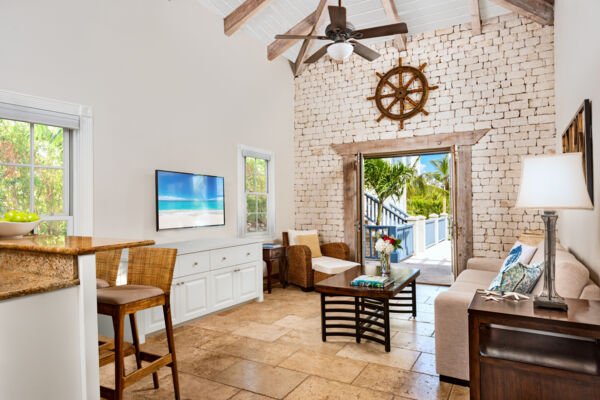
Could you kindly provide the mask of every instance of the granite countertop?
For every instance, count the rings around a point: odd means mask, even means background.
[[[58,236],[36,235],[29,235],[21,238],[13,239],[0,239],[0,249],[18,250],[47,253],[74,255],[82,255],[95,253],[100,251],[113,250],[152,245],[156,242],[152,240],[139,240],[91,237],[75,236]]]
[[[79,279],[63,279],[45,276],[39,274],[0,270],[0,301],[16,297],[24,296],[79,285]]]

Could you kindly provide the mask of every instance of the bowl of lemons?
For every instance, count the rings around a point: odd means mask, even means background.
[[[23,235],[32,231],[41,223],[39,216],[33,213],[13,211],[7,211],[1,219],[0,217],[0,237],[7,238],[15,238],[22,237]]]

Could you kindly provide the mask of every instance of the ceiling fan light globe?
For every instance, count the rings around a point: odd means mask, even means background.
[[[331,45],[327,48],[327,52],[330,57],[336,60],[341,61],[345,60],[353,53],[354,47],[350,43],[344,42],[339,42]]]

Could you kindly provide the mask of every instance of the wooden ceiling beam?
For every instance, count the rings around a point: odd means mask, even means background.
[[[554,1],[548,0],[491,0],[494,2],[505,8],[510,10],[520,15],[528,18],[543,25],[553,25],[554,21]]]
[[[471,27],[472,33],[473,36],[481,34],[482,31],[481,26],[480,8],[479,4],[479,0],[469,0],[470,2]]]
[[[300,50],[296,60],[294,70],[294,74],[296,77],[300,75],[306,67],[305,61],[308,57],[314,44],[314,41],[310,39],[305,39]],[[326,20],[328,14],[324,12],[329,0],[320,0],[320,1],[315,12],[315,23],[309,34],[312,35],[319,30]]]
[[[398,13],[397,9],[395,5],[394,0],[381,0],[382,5],[387,16],[391,23],[397,23],[401,22]],[[395,35],[394,39],[394,43],[396,47],[400,52],[406,50],[406,38],[405,34],[398,34],[400,35]]]
[[[224,31],[227,36],[230,36],[241,28],[246,22],[259,13],[270,4],[274,0],[247,0],[239,6],[227,16],[224,19]]]
[[[267,57],[270,61],[278,57],[300,40],[301,39],[277,39],[268,45],[267,50]],[[312,30],[316,21],[316,11],[315,11],[300,21],[293,27],[284,33],[287,35],[308,35]]]

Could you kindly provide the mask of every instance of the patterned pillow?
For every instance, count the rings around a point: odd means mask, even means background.
[[[544,262],[536,263],[538,264],[527,265],[520,262],[516,262],[502,269],[500,273],[496,276],[489,286],[489,290],[503,292],[515,292],[525,294],[531,292],[541,275],[544,269]]]
[[[537,250],[537,247],[532,246],[516,241],[509,253],[503,264],[503,269],[515,263],[516,262],[520,262],[524,264],[528,264],[531,260]]]

